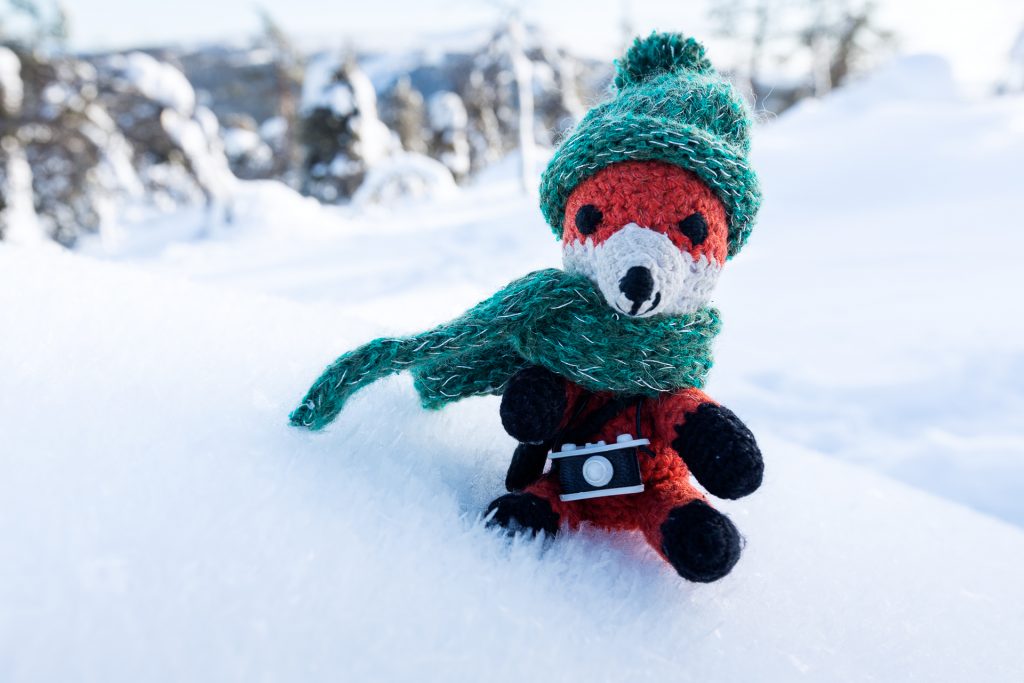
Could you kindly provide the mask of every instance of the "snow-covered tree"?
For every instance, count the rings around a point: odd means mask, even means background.
[[[350,198],[362,182],[368,170],[385,158],[397,147],[391,133],[378,118],[375,91],[371,82],[358,66],[354,55],[350,51],[338,65],[328,58],[307,71],[301,114],[302,140],[305,147],[303,190],[307,193],[329,203]]]
[[[31,169],[20,144],[12,137],[3,137],[0,141],[0,239],[12,243],[24,245],[33,245],[46,241],[46,235],[35,211]]]
[[[470,147],[467,135],[468,119],[466,109],[461,99],[456,93],[445,91],[434,94],[429,101],[428,117],[431,134],[429,142],[430,155],[445,165],[457,181],[465,179],[470,170]]]
[[[844,84],[851,76],[876,64],[892,45],[894,34],[879,23],[876,4],[871,0],[723,0],[713,6],[711,13],[719,35],[733,42],[741,57],[734,70],[735,78],[744,83],[757,101],[762,102],[770,92],[783,93],[776,105],[778,111],[809,94],[820,96]],[[794,74],[799,86],[780,89],[775,80],[794,80]],[[779,72],[787,75],[780,79]]]
[[[261,177],[276,177],[290,180],[301,162],[298,140],[299,104],[297,93],[301,91],[305,58],[286,32],[265,9],[260,9],[263,32],[256,45],[266,48],[272,56],[274,74],[275,108],[272,116],[261,123],[259,128],[260,140],[272,153],[269,166]]]
[[[1006,75],[999,87],[999,90],[1005,93],[1011,93],[1024,92],[1024,28],[1018,35],[1010,51],[1008,66]]]
[[[50,51],[62,49],[65,45],[69,34],[69,18],[61,0],[8,0],[0,6],[0,32],[4,41],[10,46],[16,46],[22,49],[42,49]]]
[[[0,115],[7,119],[15,117],[20,113],[24,92],[24,86],[21,76],[21,63],[15,52],[9,48],[0,46]]]
[[[381,114],[382,121],[392,130],[398,134],[403,149],[407,151],[422,154],[427,152],[428,143],[425,130],[425,108],[423,95],[412,86],[410,78],[406,75],[398,78],[383,102]]]
[[[23,97],[23,83],[21,79],[21,63],[14,51],[6,47],[0,47],[0,208],[0,239],[13,243],[30,244],[44,241],[45,235],[35,210],[31,169],[25,156],[24,150],[17,138],[17,119],[21,112]]]
[[[261,128],[251,116],[235,114],[225,118],[222,135],[225,151],[232,172],[241,179],[259,179],[277,176],[275,165],[275,149],[261,136]]]
[[[21,67],[22,95],[16,112],[9,112],[2,118],[3,160],[6,186],[3,191],[18,201],[5,200],[8,207],[21,206],[17,213],[48,237],[67,245],[73,244],[82,234],[100,231],[116,196],[130,185],[133,174],[126,155],[126,143],[97,99],[97,74],[89,64],[69,57],[43,57],[33,51],[18,49],[14,51]],[[34,220],[30,218],[25,197],[30,183]],[[15,89],[9,86],[4,89],[9,94]]]
[[[409,200],[445,197],[458,191],[450,170],[442,163],[428,156],[409,152],[396,153],[371,169],[363,182],[352,197],[353,204],[358,206],[387,205]]]
[[[460,89],[469,117],[469,137],[473,169],[480,169],[514,149],[523,150],[524,185],[532,189],[535,182],[530,158],[535,145],[551,145],[584,111],[580,96],[582,77],[576,61],[551,43],[543,33],[524,24],[514,12],[503,21],[484,48],[472,56],[470,67]]]
[[[493,83],[489,81],[484,70],[477,66],[469,74],[463,89],[463,101],[467,111],[470,125],[468,135],[471,153],[471,170],[477,171],[501,159],[513,145],[507,141],[503,131],[508,125],[503,125],[508,109],[500,104]]]
[[[525,31],[517,12],[510,15],[507,30],[509,49],[508,56],[511,63],[517,96],[517,122],[518,144],[520,155],[520,181],[524,192],[531,192],[535,183],[534,173],[536,166],[536,147],[534,127],[534,85],[533,78],[534,68],[531,60],[524,52]]]
[[[212,209],[229,206],[236,179],[230,170],[220,138],[217,118],[205,107],[196,105],[196,92],[180,70],[145,53],[134,52],[124,55],[115,55],[100,62],[100,101],[111,114],[133,149],[133,163],[151,200],[166,208],[189,203],[204,203]]]

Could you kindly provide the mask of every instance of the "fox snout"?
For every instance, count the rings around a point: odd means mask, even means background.
[[[642,305],[651,298],[655,283],[654,279],[649,268],[642,266],[631,266],[619,282],[619,288],[621,292],[632,304],[629,315],[637,315]],[[652,311],[660,301],[660,291],[651,305]]]
[[[695,258],[688,252],[681,250],[662,232],[631,223],[617,230],[600,243],[587,240],[565,244],[563,254],[565,269],[585,275],[597,285],[608,304],[620,313],[635,317],[647,317],[659,314],[680,314],[692,312],[706,303],[721,267],[706,257]]]

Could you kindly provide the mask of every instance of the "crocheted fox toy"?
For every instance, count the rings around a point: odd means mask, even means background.
[[[742,540],[732,521],[709,505],[705,493],[732,500],[752,493],[762,482],[763,460],[752,434],[734,414],[700,391],[711,364],[710,345],[719,328],[718,313],[707,304],[721,268],[747,241],[761,198],[756,177],[748,163],[750,117],[744,101],[712,67],[699,43],[680,34],[656,34],[637,40],[617,66],[615,97],[591,109],[555,153],[541,181],[541,210],[562,244],[564,269],[539,271],[514,282],[452,322],[412,337],[377,339],[342,356],[326,369],[291,416],[292,423],[316,429],[329,423],[354,391],[390,373],[411,370],[425,408],[437,408],[470,395],[499,394],[502,426],[518,443],[505,481],[509,493],[494,500],[487,510],[488,523],[515,532],[555,534],[586,522],[606,529],[637,530],[688,581],[709,582],[727,575],[739,558]]]

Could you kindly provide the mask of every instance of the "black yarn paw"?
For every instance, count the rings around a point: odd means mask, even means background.
[[[663,553],[681,576],[689,581],[706,583],[715,581],[727,575],[739,559],[741,552],[741,538],[734,524],[724,515],[702,501],[696,500],[683,506],[672,509],[661,527]]]
[[[519,533],[529,533],[533,535],[544,533],[550,536],[556,535],[559,525],[559,518],[546,500],[529,493],[510,493],[497,498],[488,506],[487,513],[488,518],[487,527],[499,526],[512,535]]]
[[[671,443],[698,481],[709,493],[720,498],[735,499],[748,495],[757,489],[762,483],[764,467],[762,455],[751,432],[733,412],[722,406],[705,403],[686,416],[685,424],[676,426],[677,438]]]
[[[519,371],[509,382],[501,399],[500,412],[502,423],[507,433],[519,442],[538,444],[552,438],[557,430],[566,409],[567,402],[565,382],[561,377],[539,366],[532,366]]]
[[[547,459],[548,449],[547,444],[525,444],[521,443],[516,448],[509,466],[505,481],[506,490],[510,492],[522,490],[537,481],[543,473],[543,469]]]

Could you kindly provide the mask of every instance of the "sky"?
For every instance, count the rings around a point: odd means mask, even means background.
[[[323,47],[353,43],[358,47],[400,49],[429,44],[442,46],[459,41],[459,37],[492,24],[510,2],[506,0],[333,0],[63,0],[71,18],[72,46],[83,49],[118,48],[176,42],[243,40],[259,31],[258,7],[264,7],[302,46]],[[955,75],[964,83],[988,83],[999,78],[1016,35],[1024,28],[1024,3],[1019,0],[877,0],[883,19],[900,35],[900,50],[907,53],[929,52],[943,55],[952,63]],[[627,11],[637,32],[644,33],[654,29],[677,30],[703,37],[714,51],[706,12],[713,0],[679,1],[645,0],[526,0],[523,5],[526,18],[540,25],[576,53],[603,58],[615,57],[622,43],[622,18]]]

